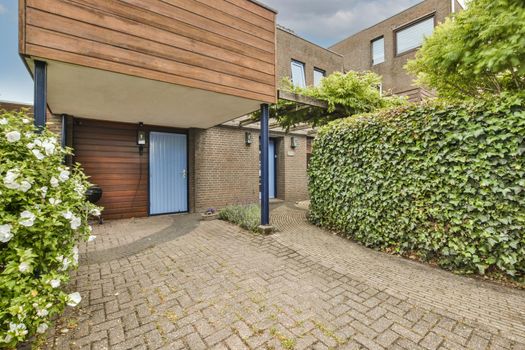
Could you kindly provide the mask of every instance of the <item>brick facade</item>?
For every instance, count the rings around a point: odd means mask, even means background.
[[[436,24],[443,22],[447,16],[451,15],[452,5],[451,0],[426,0],[398,14],[359,32],[333,45],[329,49],[344,55],[344,70],[364,71],[371,70],[382,76],[383,92],[404,95],[408,96],[411,100],[416,101],[429,94],[413,84],[413,77],[408,74],[404,68],[408,60],[414,58],[416,49],[399,55],[395,55],[395,30],[427,15],[435,13],[435,20]],[[372,65],[371,41],[382,36],[384,37],[385,61],[376,65]],[[460,5],[456,1],[456,9],[461,9]]]
[[[190,182],[190,207],[194,211],[199,212],[211,207],[218,208],[233,204],[240,204],[255,203],[259,201],[259,129],[239,128],[224,126],[218,126],[207,130],[195,129],[190,130]],[[276,172],[277,177],[276,186],[276,198],[293,201],[307,199],[306,153],[306,137],[302,135],[294,135],[298,140],[299,146],[295,149],[291,148],[291,135],[280,133],[271,132],[269,136],[275,140],[277,153]],[[245,144],[245,132],[251,132],[253,142],[250,146]]]

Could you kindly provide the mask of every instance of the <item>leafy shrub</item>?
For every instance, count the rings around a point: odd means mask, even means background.
[[[259,205],[253,204],[248,205],[235,205],[229,206],[224,208],[219,211],[219,218],[222,220],[228,221],[236,224],[244,228],[253,232],[258,232],[258,227],[260,223],[260,209]]]
[[[435,261],[444,267],[465,272],[501,272],[519,278],[525,275],[525,122],[524,99],[516,96],[485,102],[481,101],[453,106],[447,106],[434,102],[427,105],[406,107],[335,121],[321,129],[316,139],[309,169],[310,219],[313,223],[336,230],[368,246],[401,253],[417,254],[423,259]]]
[[[44,333],[49,326],[51,317],[61,312],[65,305],[75,306],[81,300],[78,293],[67,294],[61,289],[69,280],[68,270],[77,265],[78,259],[77,239],[88,237],[91,229],[88,223],[88,214],[99,214],[99,209],[85,200],[84,193],[89,184],[79,168],[69,169],[62,164],[65,155],[71,152],[61,148],[54,134],[45,131],[41,134],[35,134],[30,118],[23,112],[18,113],[0,111],[0,348],[14,346],[34,333]]]

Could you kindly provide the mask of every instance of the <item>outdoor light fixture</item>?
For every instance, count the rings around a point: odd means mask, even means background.
[[[292,136],[291,139],[291,147],[294,148],[298,147],[299,145],[298,139],[294,136]]]
[[[253,140],[252,133],[249,132],[245,132],[245,144],[248,146],[252,144]]]
[[[139,152],[141,156],[143,154],[143,150],[146,143],[146,132],[147,131],[143,130],[144,125],[143,122],[139,122],[137,130],[137,145],[139,145]]]

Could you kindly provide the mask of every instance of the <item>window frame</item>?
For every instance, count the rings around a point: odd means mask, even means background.
[[[313,86],[315,87],[319,85],[316,85],[315,76],[316,72],[321,73],[322,73],[322,78],[325,78],[326,76],[326,70],[316,67],[314,67],[313,72]]]
[[[306,66],[304,62],[295,59],[291,59],[290,65],[291,71],[291,78],[293,86],[304,88],[308,86],[306,78]],[[304,86],[300,86],[295,83],[293,77],[293,67],[294,63],[299,64],[301,65],[302,69],[304,84]]]
[[[385,39],[384,35],[382,35],[380,36],[375,38],[370,41],[370,52],[371,58],[370,63],[371,61],[371,66],[375,66],[382,63],[386,62],[386,56],[385,43]],[[382,39],[383,41],[383,60],[382,62],[374,63],[374,56],[373,43]]]
[[[393,30],[394,50],[394,57],[402,56],[413,52],[418,50],[422,45],[416,47],[400,53],[398,53],[398,40],[397,38],[398,32],[402,31],[408,28],[418,24],[427,20],[433,18],[433,30],[435,30],[437,23],[436,12],[434,11],[421,17],[420,17],[408,23],[402,25],[398,27]]]

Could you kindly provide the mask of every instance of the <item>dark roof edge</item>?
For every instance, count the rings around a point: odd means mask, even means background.
[[[253,3],[270,11],[276,14],[278,14],[278,11],[268,6],[257,0],[247,0]]]
[[[327,51],[338,56],[343,57],[343,55],[332,50],[328,48],[321,46],[306,39],[293,32],[289,32],[291,31],[285,29],[278,26],[277,25],[277,30],[279,30],[286,33],[296,37],[308,43]]]

